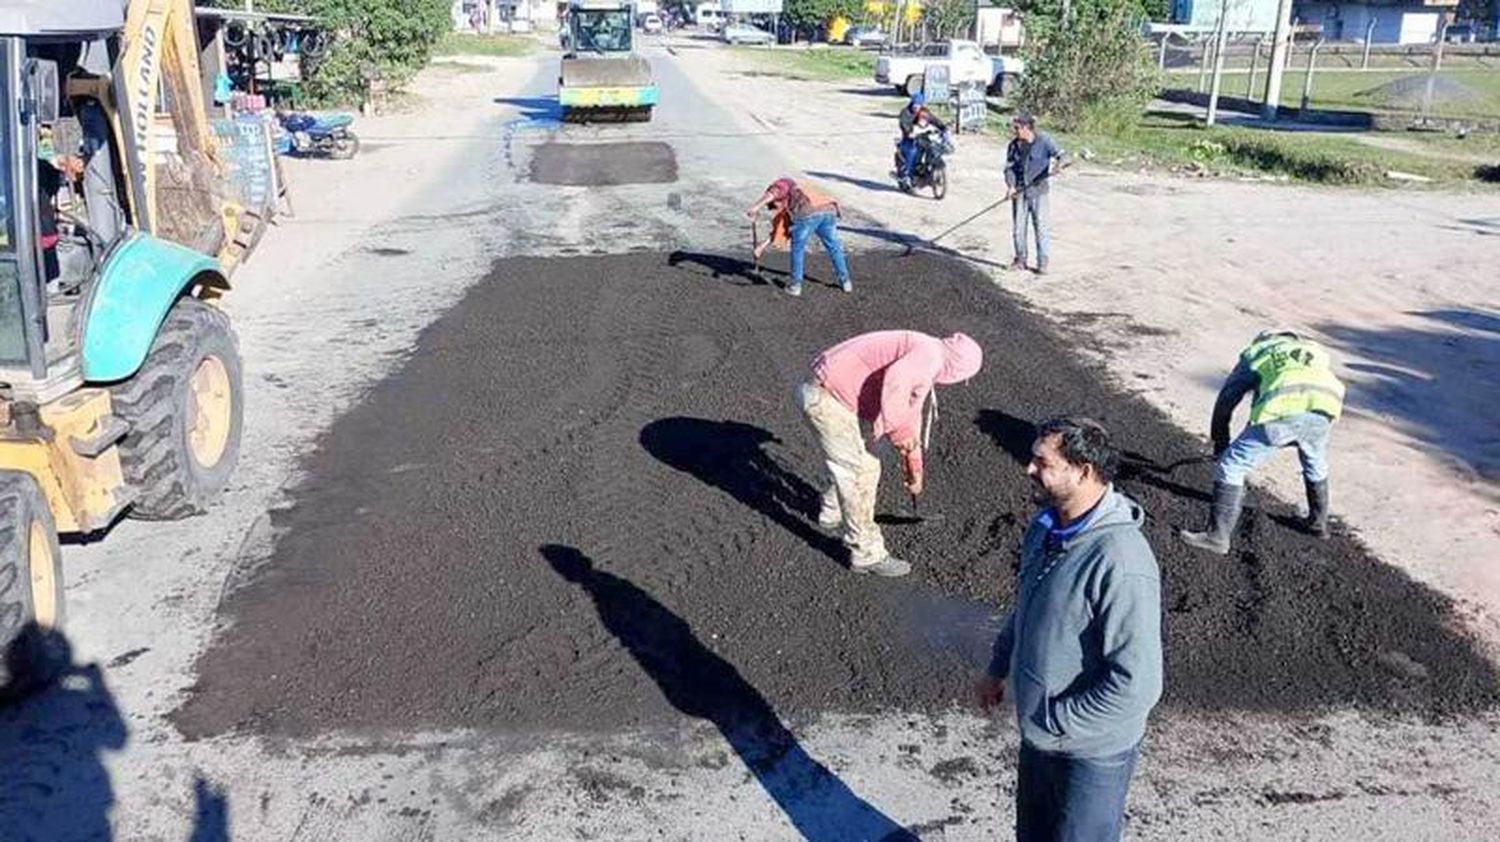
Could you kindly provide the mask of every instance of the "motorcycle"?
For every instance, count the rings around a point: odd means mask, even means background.
[[[948,130],[922,132],[915,136],[918,152],[910,182],[901,178],[903,164],[900,139],[896,143],[897,148],[894,157],[895,171],[898,183],[903,192],[912,193],[921,188],[930,188],[935,199],[940,200],[947,195],[947,180],[945,156],[956,150],[951,134]]]
[[[346,113],[318,114],[295,112],[280,115],[281,125],[291,138],[291,151],[298,155],[315,155],[340,160],[353,158],[359,149],[359,138],[350,128],[354,119],[353,115]]]

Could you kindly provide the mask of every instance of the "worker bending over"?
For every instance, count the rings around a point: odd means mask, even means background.
[[[791,296],[801,296],[804,277],[805,257],[809,239],[816,234],[830,257],[841,291],[852,292],[852,284],[845,253],[838,231],[838,220],[841,216],[841,207],[838,201],[790,178],[781,178],[770,184],[745,215],[753,221],[758,218],[761,208],[768,208],[773,214],[770,235],[765,241],[753,244],[753,255],[757,261],[772,244],[783,247],[789,242],[791,279],[784,291]]]
[[[850,553],[853,572],[899,577],[911,571],[909,563],[890,556],[874,517],[881,461],[871,450],[884,437],[901,453],[906,488],[914,497],[924,490],[923,451],[935,407],[934,384],[956,384],[975,376],[982,364],[982,349],[973,339],[959,332],[942,340],[916,331],[892,330],[860,334],[825,351],[813,361],[811,378],[799,387],[799,403],[817,435],[831,480],[823,495],[817,524],[829,533],[838,530]],[[871,424],[867,436],[861,423]]]
[[[1319,537],[1326,537],[1329,500],[1327,442],[1331,426],[1341,413],[1345,387],[1333,372],[1330,355],[1322,346],[1289,330],[1264,331],[1242,352],[1235,368],[1222,386],[1213,411],[1211,434],[1217,463],[1209,528],[1204,532],[1183,531],[1180,538],[1190,545],[1226,555],[1243,506],[1245,481],[1249,474],[1278,448],[1296,446],[1301,462],[1309,511],[1304,527]],[[1228,433],[1231,416],[1245,394],[1254,391],[1248,425],[1231,444]]]

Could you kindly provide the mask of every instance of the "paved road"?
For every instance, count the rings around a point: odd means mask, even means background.
[[[1143,461],[1127,489],[1148,501],[1158,544],[1196,505],[1203,476],[1163,479],[1148,470],[1192,450],[1192,441],[1070,359],[1044,324],[963,268],[929,257],[860,256],[855,296],[813,286],[801,302],[780,297],[730,256],[745,235],[738,208],[782,169],[790,138],[750,135],[700,94],[672,56],[657,55],[665,106],[649,126],[561,127],[553,121],[548,60],[497,62],[495,72],[429,78],[427,120],[379,119],[367,133],[374,151],[345,170],[298,167],[299,216],[271,235],[232,299],[251,377],[245,464],[221,509],[180,525],[123,524],[104,543],[68,549],[78,670],[56,691],[0,717],[0,838],[97,838],[112,821],[116,839],[744,839],[995,838],[1006,822],[1011,730],[962,712],[963,685],[986,635],[1027,505],[1016,462],[1029,422],[1061,405],[1109,405]],[[1132,808],[1138,836],[1330,832],[1379,803],[1484,815],[1488,783],[1421,764],[1402,744],[1436,739],[1421,723],[1384,719],[1391,711],[1444,709],[1463,715],[1445,734],[1492,753],[1487,724],[1464,713],[1494,692],[1489,669],[1443,627],[1443,604],[1341,541],[1325,549],[1289,532],[1268,510],[1249,521],[1263,564],[1236,571],[1175,554],[1164,562],[1174,595],[1178,688]],[[809,352],[852,331],[911,321],[927,330],[966,328],[1000,353],[981,382],[946,400],[933,502],[950,515],[942,528],[892,537],[920,566],[906,582],[853,580],[808,523],[812,454],[787,394]],[[1357,765],[1358,792],[1317,773],[1333,755]],[[630,166],[573,144],[626,143]],[[572,180],[583,167],[594,185],[539,185],[532,176]],[[1277,807],[1318,803],[1316,817],[1276,812]],[[1337,732],[1316,714],[1344,710]]]

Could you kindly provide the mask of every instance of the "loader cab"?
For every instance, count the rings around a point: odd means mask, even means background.
[[[127,233],[123,185],[118,178],[120,154],[110,122],[99,99],[107,76],[89,72],[89,64],[107,69],[113,61],[114,32],[77,31],[22,35],[0,34],[0,166],[0,382],[13,397],[44,403],[80,385],[78,312],[110,251]]]

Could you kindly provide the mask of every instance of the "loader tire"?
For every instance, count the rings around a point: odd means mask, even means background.
[[[124,481],[136,491],[136,501],[129,515],[145,520],[175,520],[204,512],[225,488],[238,460],[243,420],[242,369],[235,336],[225,313],[195,298],[184,296],[168,312],[144,364],[134,377],[111,388],[114,413],[131,425],[119,446]]]
[[[67,659],[58,657],[61,639],[59,631],[64,619],[61,555],[56,530],[50,509],[34,477],[22,471],[0,470],[0,700],[14,699],[47,685]]]

